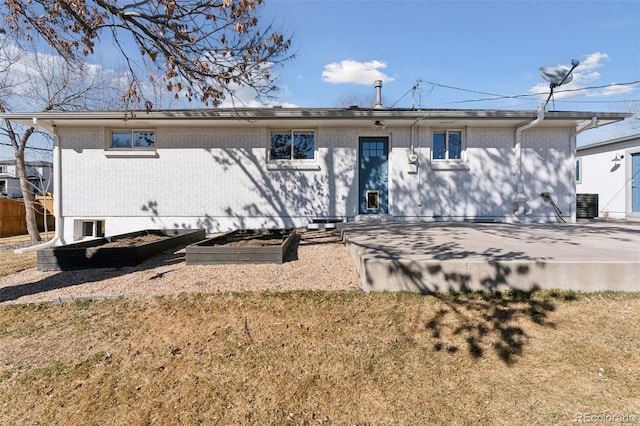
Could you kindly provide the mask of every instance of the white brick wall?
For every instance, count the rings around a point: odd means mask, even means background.
[[[431,133],[427,126],[416,132],[415,148],[420,157],[418,174],[410,174],[407,159],[411,143],[411,128],[388,128],[378,133],[368,128],[317,128],[318,170],[268,170],[266,166],[268,129],[256,127],[234,128],[158,128],[156,134],[157,158],[115,158],[104,155],[108,131],[102,129],[70,128],[58,130],[62,146],[63,215],[71,220],[75,218],[106,218],[108,234],[149,227],[206,226],[210,232],[240,227],[305,225],[312,216],[355,216],[357,212],[357,149],[359,136],[390,136],[389,176],[390,213],[401,219],[417,218],[431,220],[434,214],[457,219],[492,216],[503,218],[511,215],[514,179],[512,170],[515,130],[511,128],[467,128],[466,134],[468,170],[434,170],[430,167]],[[567,179],[574,164],[570,149],[571,128],[533,128],[523,133],[524,185],[536,217],[547,218],[550,214],[547,206],[539,201],[539,192],[550,191],[561,208],[569,208],[572,181]]]

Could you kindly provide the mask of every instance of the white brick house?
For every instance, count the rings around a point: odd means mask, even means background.
[[[599,217],[608,218],[640,218],[640,133],[620,138],[594,143],[577,148],[576,166],[577,170],[576,183],[577,193],[590,195],[597,194],[598,206],[595,212]]]
[[[243,228],[304,226],[314,219],[369,220],[465,220],[515,222],[545,222],[558,220],[552,201],[565,221],[575,221],[575,134],[598,122],[602,125],[622,120],[630,114],[610,113],[468,110],[344,109],[268,108],[235,110],[215,109],[139,112],[125,120],[122,112],[13,113],[1,117],[28,125],[34,122],[55,137],[54,162],[58,181],[56,211],[60,241],[67,242],[102,233],[109,235],[149,228],[205,228],[209,232]]]

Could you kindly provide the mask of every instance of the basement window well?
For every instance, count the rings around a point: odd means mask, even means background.
[[[74,220],[74,240],[80,240],[90,238],[100,238],[105,236],[105,220]]]

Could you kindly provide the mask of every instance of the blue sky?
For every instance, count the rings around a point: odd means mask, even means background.
[[[296,57],[279,69],[281,91],[275,103],[305,107],[337,107],[345,99],[365,99],[374,95],[374,79],[383,79],[383,101],[385,106],[412,107],[411,88],[421,79],[415,97],[415,106],[425,108],[500,109],[536,109],[542,97],[546,101],[547,95],[476,102],[469,101],[496,97],[477,92],[512,96],[548,92],[548,84],[537,71],[544,66],[571,66],[571,59],[581,60],[571,83],[556,89],[555,104],[551,102],[548,109],[588,111],[627,111],[633,107],[640,108],[640,84],[611,86],[640,80],[640,1],[463,1],[287,0],[267,0],[260,14],[292,34]],[[640,132],[626,123],[617,129],[607,129],[605,138]],[[598,138],[597,130],[584,133]],[[574,92],[559,93],[563,88]]]
[[[537,70],[545,65],[570,67],[572,58],[580,60],[572,82],[557,89],[548,109],[608,112],[628,112],[640,109],[640,21],[640,1],[604,1],[544,0],[533,1],[331,0],[266,0],[258,13],[265,24],[271,22],[292,36],[296,57],[277,69],[281,90],[271,104],[301,107],[336,107],[369,102],[375,98],[374,80],[383,80],[383,104],[388,107],[408,108],[412,106],[412,87],[419,81],[413,100],[418,108],[490,109],[535,110],[540,100],[546,100],[549,88]],[[640,133],[640,123],[629,121],[585,132],[578,136],[578,145]],[[97,58],[111,58],[100,65],[110,69],[119,60],[111,45],[97,46]],[[238,91],[248,105],[257,106],[251,92]],[[0,145],[0,158],[12,157],[11,148]],[[202,107],[194,103],[178,107]]]

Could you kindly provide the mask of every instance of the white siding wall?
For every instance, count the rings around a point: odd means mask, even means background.
[[[636,139],[627,142],[582,149],[577,153],[577,157],[581,162],[582,173],[581,182],[576,184],[576,193],[580,193],[599,194],[599,217],[622,218],[634,216],[631,210],[631,197],[630,193],[631,185],[631,153],[640,153],[640,140]],[[625,156],[619,161],[612,161],[616,155]]]
[[[498,128],[468,128],[466,132],[468,170],[435,170],[430,166],[431,144],[431,129],[423,127],[417,131],[414,146],[420,157],[418,174],[410,174],[407,158],[411,143],[411,128],[403,128],[374,132],[369,128],[318,128],[316,137],[319,170],[268,170],[266,166],[268,129],[248,128],[159,128],[156,132],[157,157],[107,157],[104,150],[107,132],[99,128],[59,128],[62,151],[62,212],[65,219],[65,240],[73,241],[73,221],[80,219],[105,219],[107,235],[147,228],[205,227],[209,232],[240,228],[303,226],[313,217],[353,217],[357,215],[357,156],[358,136],[390,136],[389,176],[390,196],[390,214],[401,220],[431,220],[435,214],[454,221],[468,218],[493,217],[505,221],[512,221],[514,178],[512,168],[515,129]],[[573,192],[572,168],[574,163],[570,147],[571,128],[553,129],[542,128],[524,131],[523,154],[524,188],[530,199],[531,214],[525,220],[553,220],[551,207],[540,199],[539,192],[548,191],[563,211],[569,213]]]

